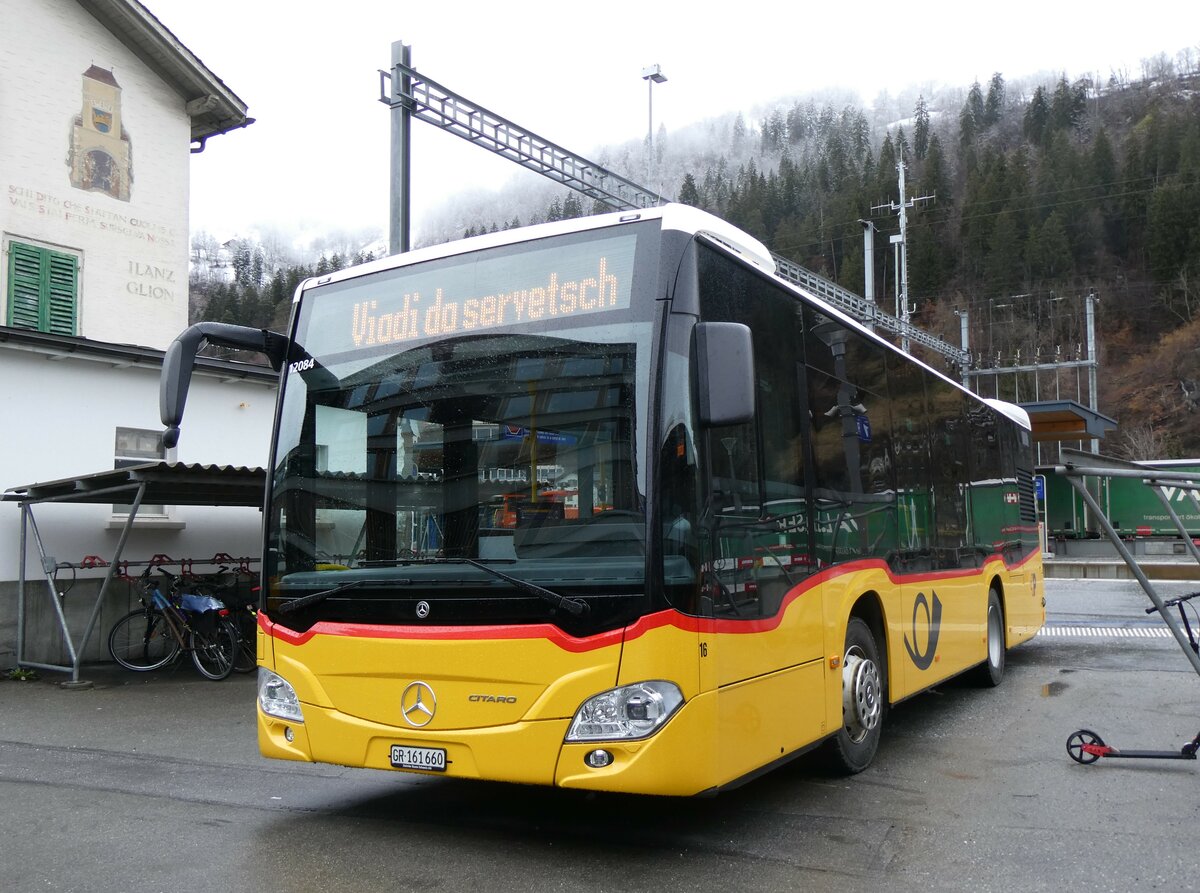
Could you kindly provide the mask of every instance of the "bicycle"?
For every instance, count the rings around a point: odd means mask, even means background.
[[[184,650],[189,653],[196,668],[205,678],[216,681],[226,678],[233,670],[238,638],[228,617],[228,611],[220,601],[210,596],[178,593],[179,578],[162,567],[157,570],[173,582],[170,595],[165,595],[151,578],[149,565],[138,580],[138,596],[141,606],[118,620],[111,629],[108,639],[108,650],[117,663],[129,670],[143,672],[158,669],[174,662]]]
[[[1123,750],[1106,744],[1098,734],[1088,729],[1079,729],[1068,737],[1066,745],[1068,754],[1072,760],[1085,765],[1091,764],[1102,758],[1159,759],[1196,760],[1200,747],[1200,733],[1176,751],[1166,750]],[[1200,642],[1185,609],[1185,604],[1200,595],[1199,591],[1163,601],[1163,611],[1172,607],[1177,607],[1184,630],[1192,651],[1200,656]],[[1155,605],[1145,609],[1146,614],[1152,614],[1159,610]],[[1195,606],[1190,606],[1195,614]]]
[[[231,625],[236,635],[236,648],[233,671],[239,673],[248,673],[257,670],[257,610],[253,602],[248,602],[233,610]]]
[[[219,599],[228,610],[228,617],[237,646],[234,655],[233,672],[245,674],[257,670],[257,620],[256,597],[252,594],[245,597],[239,589],[237,576],[230,582],[228,565],[221,565],[214,573],[202,575],[191,575],[189,585],[197,594],[212,596]]]

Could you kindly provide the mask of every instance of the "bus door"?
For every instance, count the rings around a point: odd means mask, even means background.
[[[823,604],[820,590],[814,586],[803,438],[807,407],[804,394],[800,304],[776,282],[742,266],[716,250],[703,247],[699,253],[700,316],[704,321],[742,323],[752,332],[756,418],[742,424],[711,427],[699,433],[704,508],[701,541],[708,634],[702,677],[717,690],[721,774],[733,778],[822,736],[826,729]]]
[[[718,760],[723,778],[736,778],[821,736],[826,704],[824,691],[822,601],[819,588],[810,585],[811,570],[807,508],[801,489],[772,498],[758,482],[758,441],[751,431],[713,430],[708,437],[713,509],[703,545],[704,587],[708,619],[701,627],[701,679],[706,688],[717,690]]]

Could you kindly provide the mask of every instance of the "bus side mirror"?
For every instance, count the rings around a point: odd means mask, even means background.
[[[701,425],[708,427],[743,424],[753,421],[756,410],[756,394],[752,337],[750,328],[744,324],[727,322],[702,322],[695,326],[696,365],[698,376],[698,399]]]
[[[191,367],[194,363],[196,346],[187,344],[176,339],[168,348],[164,357],[160,381],[160,417],[166,429],[163,435],[163,443],[166,448],[172,448],[178,443],[179,430],[191,378]],[[185,358],[187,367],[185,371]]]
[[[284,336],[267,330],[214,322],[205,322],[192,325],[177,336],[165,352],[160,381],[160,416],[164,426],[163,443],[168,450],[177,444],[183,415],[197,354],[205,340],[215,345],[265,353],[274,370],[278,372],[287,360],[291,342]]]

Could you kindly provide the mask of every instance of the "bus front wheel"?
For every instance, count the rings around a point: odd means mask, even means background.
[[[847,627],[845,649],[842,664],[842,726],[827,744],[827,752],[834,769],[842,774],[855,774],[867,768],[876,753],[880,739],[885,700],[885,694],[878,649],[875,638],[868,624],[858,617],[852,617]]]

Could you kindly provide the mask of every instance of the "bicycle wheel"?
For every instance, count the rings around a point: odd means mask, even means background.
[[[180,648],[161,612],[156,610],[138,609],[118,620],[114,625],[108,638],[109,653],[117,663],[129,670],[142,672],[161,668],[176,658]]]
[[[211,630],[192,628],[189,638],[189,644],[194,664],[199,672],[208,679],[216,681],[228,677],[233,669],[235,652],[237,648],[235,635],[227,621],[220,621]]]
[[[257,625],[253,614],[247,611],[242,611],[237,614],[237,620],[230,622],[236,635],[237,649],[235,653],[233,672],[246,673],[253,672],[257,667]]]

